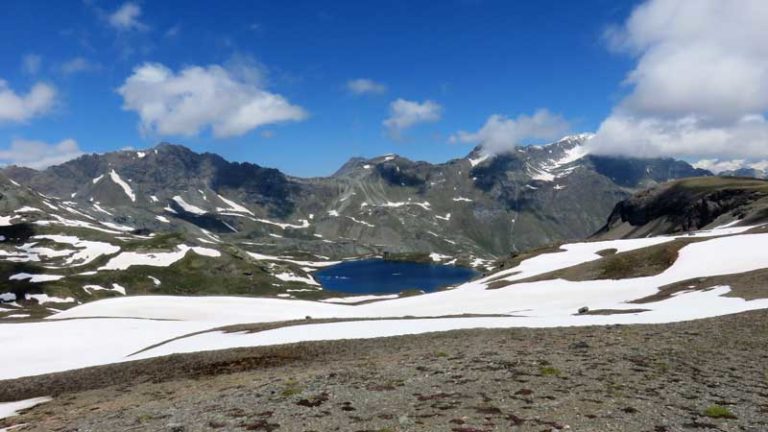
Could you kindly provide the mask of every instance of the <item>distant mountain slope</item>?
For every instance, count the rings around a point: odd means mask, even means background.
[[[604,227],[599,230],[595,237],[602,238],[639,238],[651,235],[674,234],[733,223],[752,224],[768,221],[768,181],[750,178],[724,177],[703,177],[685,179],[669,182],[639,193],[617,204]]]
[[[672,159],[629,159],[587,155],[582,144],[591,136],[578,134],[544,146],[521,147],[510,153],[487,158],[477,148],[465,158],[438,164],[412,161],[395,155],[367,159],[353,158],[330,177],[306,179],[287,176],[279,171],[252,164],[228,162],[213,153],[197,154],[182,146],[163,144],[146,151],[127,151],[85,156],[40,172],[14,167],[3,169],[6,176],[47,195],[73,201],[84,213],[99,207],[98,217],[112,217],[112,222],[156,232],[179,229],[178,220],[229,237],[256,239],[268,244],[269,251],[302,250],[335,257],[384,252],[437,252],[450,255],[464,254],[489,258],[557,241],[583,238],[599,228],[615,204],[637,190],[673,178],[711,174]]]
[[[746,168],[740,168],[733,170],[724,171],[717,174],[721,176],[736,177],[747,177],[761,179],[768,179],[768,172],[762,169],[752,168],[744,167]]]

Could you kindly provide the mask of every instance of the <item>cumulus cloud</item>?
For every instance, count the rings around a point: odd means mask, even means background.
[[[435,102],[430,100],[422,102],[411,101],[400,98],[390,103],[390,116],[382,122],[387,129],[391,137],[395,138],[399,138],[404,130],[410,128],[419,123],[436,122],[441,118],[442,112],[442,106]]]
[[[592,151],[596,153],[617,154],[641,157],[659,157],[663,156],[682,157],[697,157],[723,159],[764,157],[768,148],[768,121],[761,115],[747,115],[730,123],[714,124],[694,115],[676,118],[644,117],[615,113],[602,123],[597,134],[589,143]]]
[[[136,30],[143,30],[148,29],[146,25],[142,23],[139,19],[141,15],[141,7],[133,2],[126,2],[112,13],[108,15],[107,20],[110,25],[114,28],[121,31]]]
[[[215,137],[226,137],[242,135],[260,126],[288,121],[300,121],[308,115],[300,106],[294,105],[282,96],[264,90],[260,71],[241,62],[236,62],[227,67],[216,65],[186,67],[176,72],[159,63],[147,63],[136,67],[117,92],[123,97],[123,109],[137,112],[141,120],[140,126],[143,133],[162,135],[196,135],[209,126]]]
[[[743,159],[728,160],[708,159],[703,159],[692,164],[694,167],[708,170],[716,174],[726,171],[732,171],[740,169],[752,169],[764,171],[768,170],[768,160],[756,161],[747,161]]]
[[[454,142],[474,144],[480,144],[484,153],[490,155],[508,152],[528,139],[551,140],[564,135],[570,128],[569,124],[563,117],[551,113],[545,109],[539,109],[532,115],[520,115],[515,118],[509,118],[497,114],[490,116],[484,125],[476,132],[469,132],[461,131],[451,136],[450,141]]]
[[[20,94],[11,89],[6,81],[0,79],[0,123],[7,122],[23,122],[37,116],[44,114],[52,109],[55,103],[56,97],[56,91],[53,86],[43,83],[38,83],[33,86],[27,94]]]
[[[18,139],[14,139],[7,149],[0,149],[0,163],[8,165],[14,165],[23,166],[35,169],[41,169],[53,165],[60,164],[77,157],[83,154],[77,143],[74,139],[66,139],[54,144],[49,144],[41,141]]]
[[[610,45],[638,58],[635,66],[624,82],[630,91],[600,126],[594,139],[590,141],[591,152],[640,156],[704,157],[723,160],[763,158],[768,150],[768,124],[765,114],[768,109],[768,44],[768,2],[760,0],[650,0],[637,7],[622,26],[611,29],[607,34]]]
[[[42,63],[42,56],[35,54],[25,54],[22,59],[22,71],[30,75],[34,75],[38,73],[41,67]]]
[[[387,90],[386,85],[377,82],[370,79],[362,78],[349,80],[346,85],[347,89],[350,93],[355,95],[378,94],[384,94]]]

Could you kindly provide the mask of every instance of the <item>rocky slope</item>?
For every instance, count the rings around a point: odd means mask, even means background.
[[[768,426],[768,388],[765,365],[768,358],[768,312],[757,311],[685,323],[658,325],[541,329],[472,330],[382,339],[323,342],[189,354],[1,382],[0,402],[50,395],[54,399],[14,417],[0,420],[0,427],[25,424],[19,431],[83,430],[93,431],[138,430],[194,432],[215,430],[248,431],[450,431],[454,432],[533,431],[675,432],[680,431],[764,431]]]
[[[639,238],[651,235],[671,234],[697,230],[710,226],[739,223],[746,224],[756,224],[768,221],[768,181],[749,178],[716,177],[684,179],[665,183],[637,194],[626,200],[619,202],[611,213],[605,226],[597,232],[596,238]]]

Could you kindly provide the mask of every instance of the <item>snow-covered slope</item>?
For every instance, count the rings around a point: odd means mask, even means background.
[[[421,296],[382,300],[359,305],[267,298],[141,296],[116,298],[89,303],[64,311],[43,322],[0,324],[0,345],[11,354],[14,361],[0,371],[0,378],[10,378],[182,352],[318,340],[377,337],[471,328],[576,326],[603,324],[661,323],[704,318],[768,307],[768,290],[756,299],[746,300],[734,295],[727,283],[686,290],[641,305],[630,302],[657,294],[660,288],[694,278],[739,274],[768,268],[768,233],[748,227],[729,226],[688,236],[647,238],[566,244],[559,251],[543,254],[523,261],[517,266],[449,290]],[[687,242],[672,265],[655,275],[611,280],[572,281],[559,279],[524,282],[527,278],[604,259],[601,252],[613,249],[619,254],[667,244],[676,240]],[[198,332],[234,324],[303,320],[308,316],[315,318],[339,318],[347,321],[328,323],[299,323],[276,329],[252,333]],[[601,315],[577,314],[582,306],[614,313]],[[491,285],[501,279],[509,283],[504,287],[491,290]],[[486,316],[466,318],[466,314]]]

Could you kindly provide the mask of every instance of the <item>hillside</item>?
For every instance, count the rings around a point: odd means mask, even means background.
[[[676,322],[704,318],[768,307],[768,294],[760,278],[768,268],[767,227],[731,226],[681,235],[573,243],[522,259],[516,263],[501,263],[499,271],[448,290],[418,296],[370,298],[359,304],[268,298],[148,296],[122,296],[86,303],[56,314],[41,322],[14,323],[23,338],[8,337],[0,342],[24,361],[0,372],[0,377],[9,378],[185,352],[319,340],[356,339],[472,328],[543,327]],[[73,356],[62,356],[61,352],[72,352]],[[118,341],[113,334],[122,334]],[[38,343],[26,343],[30,338]]]

